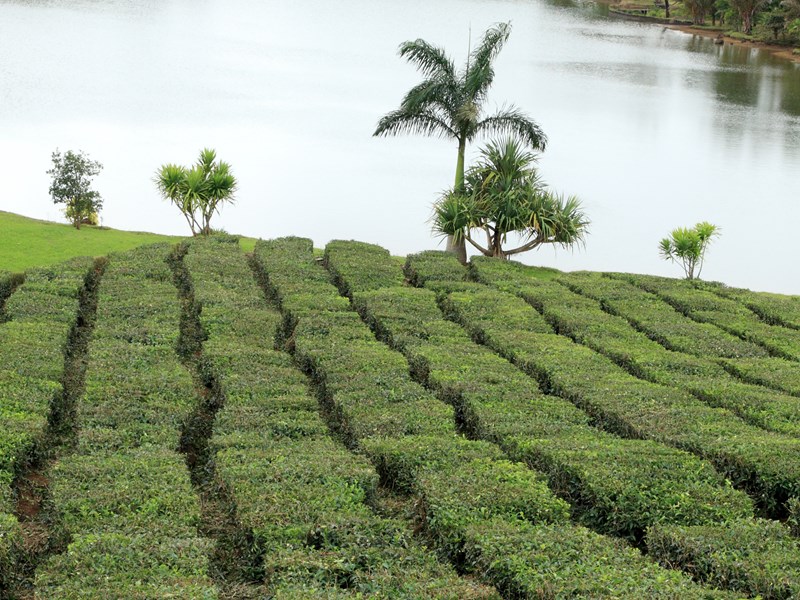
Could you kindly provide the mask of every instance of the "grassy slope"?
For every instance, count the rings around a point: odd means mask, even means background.
[[[118,251],[122,251],[146,244],[168,241],[179,241],[182,237],[83,226],[79,231],[69,225],[33,219],[0,210],[0,270],[15,271],[22,271],[32,267],[58,263],[77,256],[99,256]],[[241,244],[244,250],[251,251],[255,244],[255,239],[243,238]]]

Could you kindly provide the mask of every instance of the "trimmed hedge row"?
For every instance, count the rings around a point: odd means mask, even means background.
[[[24,281],[24,274],[11,272],[4,270],[0,270],[0,303],[4,303],[16,287]]]
[[[279,301],[284,318],[284,335],[302,368],[313,375],[326,401],[326,410],[331,412],[339,432],[348,445],[355,446],[359,438],[374,436],[453,434],[454,430],[452,409],[430,398],[423,388],[409,380],[405,359],[378,343],[356,314],[351,311],[349,301],[338,294],[330,282],[327,272],[313,261],[311,241],[298,238],[284,238],[260,244],[256,252],[268,288]]]
[[[416,541],[401,521],[376,516],[368,506],[376,494],[378,476],[371,464],[334,441],[319,413],[318,401],[309,393],[307,378],[293,364],[288,353],[268,348],[281,323],[281,314],[267,305],[237,244],[213,239],[193,242],[184,261],[192,277],[195,297],[201,306],[200,321],[207,338],[203,347],[205,366],[224,393],[223,408],[218,412],[211,444],[218,476],[232,495],[247,539],[263,554],[262,574],[271,597],[310,597],[364,594],[381,598],[493,598],[493,592],[459,577]]]
[[[405,261],[403,269],[407,281],[415,287],[426,287],[430,289],[436,289],[441,284],[450,286],[458,282],[466,281],[466,272],[461,264],[456,260],[449,261],[441,260],[441,251],[424,251],[413,256],[415,268],[410,268],[409,259]]]
[[[797,545],[787,538],[788,531],[777,523],[757,520],[741,521],[732,520],[724,524],[688,527],[664,522],[652,526],[647,535],[648,550],[666,566],[683,568],[702,580],[712,584],[743,591],[761,594],[765,597],[773,597],[774,590],[761,578],[761,564],[779,565],[786,570],[783,577],[794,585],[800,583],[800,573],[793,558]],[[524,368],[529,368],[537,356],[542,357],[558,352],[558,346],[541,343],[547,336],[551,342],[560,338],[536,333],[521,335],[519,331],[506,326],[503,311],[498,311],[493,329],[485,319],[481,326],[484,339],[499,351],[504,352]],[[582,370],[578,361],[568,362],[570,353],[564,350],[549,366],[539,361],[531,373],[540,375],[563,394],[572,398],[580,404],[590,393],[590,384],[605,392],[609,392],[601,378],[595,381],[591,371]],[[716,545],[717,553],[713,563],[709,563],[705,572],[697,572],[691,559],[670,561],[663,552],[661,531],[711,531],[717,539]],[[634,408],[641,410],[653,420],[649,431],[644,432],[652,437],[664,436],[675,423],[664,422],[664,413],[657,410],[656,401],[645,405],[639,399],[628,397],[629,401],[633,400]],[[754,559],[743,563],[737,537],[740,532],[746,532],[766,542],[756,550],[750,550]],[[468,323],[472,303],[458,299],[465,294],[452,294],[446,301],[453,315]],[[690,557],[696,545],[694,540],[688,537],[671,539],[672,551]],[[567,349],[571,343],[573,354],[587,350],[560,337],[565,342],[560,349]],[[509,305],[519,304],[522,299],[499,292],[495,293],[507,297]],[[738,571],[739,581],[733,581],[725,575],[732,570]],[[790,500],[789,511],[796,510],[798,500]],[[589,385],[580,389],[581,378]],[[595,395],[589,398],[592,403],[598,401]],[[529,350],[523,354],[522,350],[526,345]],[[452,259],[443,255],[442,261]],[[561,371],[555,368],[561,362]],[[570,380],[569,373],[577,376]],[[606,411],[610,403],[601,408]],[[702,416],[698,421],[703,426]],[[584,357],[590,360],[590,353]]]
[[[362,291],[345,277],[344,282],[353,293],[354,306],[379,337],[404,354],[417,375],[444,400],[453,403],[470,434],[499,444],[511,458],[548,473],[550,487],[569,502],[580,521],[598,531],[620,535],[638,541],[648,526],[656,522],[707,523],[752,516],[753,505],[747,496],[731,489],[710,465],[687,453],[654,442],[620,439],[589,426],[587,415],[565,399],[541,394],[535,382],[486,347],[475,345],[461,327],[444,319],[433,291],[392,286],[376,291]],[[327,262],[339,273],[357,273],[368,280],[370,265],[375,265],[375,271],[385,271],[390,265],[386,254],[361,246],[361,260],[352,260],[354,250],[340,245],[326,248]]]
[[[4,275],[0,280],[0,309],[5,309],[0,320],[0,440],[0,595],[12,583],[14,563],[21,551],[19,525],[13,515],[14,501],[11,486],[14,479],[37,455],[49,449],[49,441],[46,437],[51,404],[62,392],[66,348],[70,332],[78,317],[79,297],[93,267],[93,259],[79,258],[53,267],[34,269],[28,272],[26,281],[19,275]]]
[[[319,297],[315,306],[307,301],[309,292],[299,284],[314,265],[310,241],[285,239],[257,244],[256,253],[290,323],[298,323],[290,338],[296,357],[311,374],[334,415],[344,421],[348,439],[363,450],[374,462],[384,484],[419,496],[420,519],[442,551],[468,571],[477,570],[482,577],[499,586],[507,576],[492,569],[497,561],[507,560],[509,552],[480,550],[474,542],[470,561],[465,553],[471,528],[497,522],[529,543],[525,548],[526,555],[512,555],[518,566],[511,569],[522,582],[523,597],[533,597],[552,591],[554,596],[568,596],[582,587],[582,581],[548,579],[549,589],[524,571],[531,566],[524,561],[539,553],[556,558],[527,537],[528,528],[550,522],[563,523],[564,537],[575,528],[566,523],[567,506],[550,493],[541,476],[517,463],[507,462],[496,445],[466,440],[454,435],[452,410],[448,407],[426,417],[418,426],[418,417],[404,416],[415,424],[410,429],[405,421],[395,427],[362,427],[361,420],[373,421],[386,410],[399,405],[398,417],[416,410],[416,406],[446,406],[410,380],[405,359],[376,340],[358,317],[345,306],[335,313],[329,310],[337,291],[329,284],[326,297]],[[659,581],[658,597],[715,597],[716,593],[698,589],[678,573],[659,570],[639,555],[629,551],[630,561],[616,574],[638,589],[652,589],[646,582]],[[561,553],[562,560],[583,562],[595,556],[615,555],[615,542],[580,529],[573,543],[582,551],[578,554]],[[599,583],[597,597],[614,595],[615,587]],[[322,295],[321,278],[315,278],[308,288]],[[591,536],[596,546],[581,542],[586,535]],[[354,415],[355,404],[363,405],[362,414]]]
[[[793,498],[788,502],[789,512],[788,524],[792,532],[796,537],[800,537],[800,498]]]
[[[621,597],[643,594],[649,598],[719,598],[736,597],[723,592],[700,588],[676,571],[665,571],[646,559],[636,550],[619,541],[542,513],[542,497],[531,493],[531,485],[523,480],[515,483],[513,476],[498,469],[499,460],[476,459],[466,463],[430,458],[450,454],[440,440],[421,458],[415,457],[420,447],[408,438],[399,441],[385,440],[369,444],[368,451],[378,450],[379,463],[391,461],[385,468],[391,470],[396,459],[400,470],[413,470],[424,464],[416,477],[421,516],[445,549],[458,549],[464,565],[498,587],[505,597],[521,598],[560,597]],[[485,445],[484,457],[495,457],[490,445]],[[476,488],[475,479],[483,476],[488,480]],[[517,507],[522,518],[511,518],[510,514]],[[440,476],[449,483],[440,487],[436,485]],[[393,449],[388,457],[379,451],[387,447]],[[487,508],[487,498],[494,499]],[[411,459],[405,451],[410,448]]]
[[[581,292],[588,286],[599,298],[600,303],[592,297],[581,295],[553,282],[544,282],[535,278],[530,271],[517,273],[514,284],[518,294],[539,310],[558,331],[610,358],[634,375],[649,381],[686,390],[713,406],[728,408],[747,421],[769,430],[792,435],[800,434],[800,405],[793,397],[744,382],[733,376],[715,361],[699,356],[692,356],[666,349],[629,325],[625,318],[604,311],[601,305],[614,305],[614,296],[609,297],[602,287],[589,285],[579,279],[567,285]],[[477,260],[474,268],[479,277],[495,268],[485,261]],[[610,287],[621,287],[620,282],[606,279]]]
[[[89,351],[85,393],[78,405],[79,430],[76,451],[57,462],[51,470],[52,499],[69,542],[64,553],[53,556],[36,570],[36,598],[148,598],[176,596],[198,598],[217,598],[217,592],[208,575],[209,541],[196,532],[201,512],[182,457],[175,451],[183,423],[192,406],[195,395],[194,383],[175,355],[180,308],[166,259],[172,247],[159,244],[112,256],[100,285],[96,323]]]
[[[800,540],[791,537],[790,531],[775,521],[758,521],[734,522],[723,528],[706,526],[686,527],[667,525],[655,525],[648,533],[648,549],[663,564],[687,569],[698,580],[736,590],[751,596],[767,599],[783,600],[800,597]]]
[[[569,273],[558,279],[575,292],[591,297],[600,302],[604,310],[624,318],[636,328],[669,349],[684,352],[704,358],[719,357],[729,359],[721,362],[726,370],[745,382],[800,396],[800,365],[794,362],[767,356],[764,347],[737,338],[713,325],[690,319],[653,294],[621,279],[613,279],[592,273]],[[702,383],[694,386],[700,396],[724,406],[717,398],[731,398],[733,410],[751,403],[774,402],[777,395],[749,387],[731,386],[718,370],[711,368],[714,374],[711,378],[718,380],[717,387],[708,390]],[[760,424],[773,423],[768,427],[781,431],[781,423],[767,417],[766,421],[756,416]],[[790,416],[795,410],[790,399],[781,396],[780,404],[785,406]],[[785,431],[794,433],[797,425],[792,425]],[[705,284],[699,284],[716,292],[717,288]]]
[[[604,357],[563,337],[532,333],[506,326],[505,312],[500,304],[496,305],[496,320],[481,323],[482,330],[470,319],[464,319],[472,309],[472,303],[461,294],[452,294],[448,302],[453,318],[464,320],[473,334],[485,337],[492,347],[544,382],[545,386],[585,406],[594,416],[609,427],[628,435],[658,439],[712,458],[739,485],[750,485],[768,504],[771,497],[780,500],[791,496],[795,484],[782,473],[791,469],[792,460],[789,455],[797,443],[793,440],[756,431],[723,411],[710,408],[672,390],[633,379]],[[495,293],[506,297],[507,312],[519,312],[525,304],[522,299],[500,292]],[[497,270],[506,269],[512,272],[527,269],[520,265],[498,261]],[[754,473],[760,473],[761,486]],[[529,312],[543,318],[528,307]]]
[[[0,592],[4,592],[14,583],[14,567],[17,562],[21,552],[22,540],[22,535],[19,522],[12,513],[13,509],[10,498],[2,498],[0,502]]]
[[[564,337],[528,333],[506,327],[503,314],[498,312],[495,320],[482,331],[491,347],[531,374],[544,380],[550,389],[578,403],[608,427],[625,435],[659,440],[707,458],[738,487],[746,489],[765,513],[774,516],[784,516],[786,501],[800,492],[800,440],[757,429],[723,409],[713,408],[680,390],[637,379],[609,359]],[[524,266],[514,267],[479,260],[474,262],[474,273],[494,285],[516,291],[549,308],[551,318],[561,309],[557,303],[568,301],[563,287],[531,283]],[[562,330],[568,332],[581,331],[581,340],[595,334],[594,340],[604,340],[603,349],[610,354],[615,335],[626,341],[613,347],[616,353],[630,352],[635,343],[623,327],[616,327],[600,316],[595,325],[578,330],[586,322],[576,306],[589,300],[572,294],[563,318],[554,319]],[[449,309],[455,319],[470,323],[469,305],[454,293],[449,300]],[[677,361],[693,361],[693,357],[672,353]]]
[[[677,577],[666,577],[678,573],[666,571],[653,562],[643,560],[641,554],[621,541],[599,535],[587,529],[563,524],[534,525],[524,524],[514,527],[499,519],[481,521],[468,527],[466,539],[466,556],[497,582],[498,588],[509,598],[644,598],[663,599],[706,598],[737,598],[741,595],[703,589],[693,585],[676,586]],[[638,571],[641,575],[631,578],[631,573]]]
[[[610,278],[598,273],[583,273],[566,273],[557,280],[575,292],[597,300],[607,312],[625,319],[636,329],[645,333],[648,337],[669,349],[701,357],[711,357],[718,356],[723,358],[764,357],[768,354],[763,347],[743,340],[707,323],[697,322],[678,312],[658,297],[628,282]]]
[[[3,359],[0,367],[4,373],[32,379],[59,382],[63,374],[65,345],[70,328],[76,320],[80,293],[93,263],[92,258],[78,258],[56,266],[29,271],[26,280],[6,302],[5,309],[8,322],[0,325],[0,350]],[[47,411],[47,403],[37,407],[36,412]]]
[[[800,297],[763,292],[756,292],[744,289],[729,287],[721,284],[702,282],[696,282],[695,286],[709,290],[723,297],[738,301],[754,312],[762,319],[771,325],[778,325],[795,329],[800,329]]]
[[[24,274],[20,273],[13,273],[5,271],[0,271],[0,323],[7,319],[4,312],[4,306],[7,299],[13,292],[24,280]]]
[[[327,244],[324,254],[324,264],[333,277],[333,282],[344,296],[351,297],[354,291],[363,291],[404,284],[404,279],[401,268],[402,263],[396,258],[392,257],[388,251],[375,245],[354,241],[333,240]],[[340,273],[335,264],[331,263],[330,256],[333,251],[347,266],[347,274]]]
[[[766,358],[736,359],[729,359],[722,362],[723,366],[742,380],[796,396],[800,396],[800,364],[777,357],[770,357]]]
[[[800,360],[800,330],[770,325],[762,320],[752,311],[738,302],[718,295],[713,292],[695,287],[689,282],[652,276],[609,273],[609,277],[626,280],[660,297],[680,312],[697,321],[709,323],[743,339],[763,346],[770,354],[793,360]]]

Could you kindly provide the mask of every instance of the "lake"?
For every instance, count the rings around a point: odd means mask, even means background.
[[[215,148],[220,158],[231,163],[240,183],[236,206],[225,207],[213,224],[230,232],[266,238],[293,234],[312,238],[319,247],[337,237],[376,242],[399,255],[444,245],[430,233],[431,203],[452,183],[456,159],[455,142],[416,136],[372,138],[375,125],[421,77],[396,54],[399,43],[419,37],[446,48],[460,66],[473,42],[495,21],[512,21],[512,35],[498,59],[488,108],[514,103],[534,117],[548,135],[550,144],[540,160],[541,174],[553,189],[581,197],[593,224],[585,247],[571,251],[548,248],[522,256],[524,262],[560,268],[643,272],[679,276],[680,267],[660,260],[656,243],[672,229],[708,219],[723,231],[710,249],[703,277],[754,289],[800,294],[800,265],[793,229],[800,220],[800,66],[762,51],[727,45],[660,26],[610,19],[604,6],[571,1],[363,0],[274,2],[260,0],[0,0],[0,160],[3,182],[0,209],[55,221],[61,214],[48,197],[50,154],[54,149],[82,149],[106,166],[95,185],[104,197],[103,224],[122,229],[184,234],[186,226],[178,211],[160,198],[151,179],[161,163],[190,164],[203,146]],[[479,146],[468,148],[468,162]]]

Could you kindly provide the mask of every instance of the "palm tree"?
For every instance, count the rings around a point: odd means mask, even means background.
[[[483,109],[489,89],[494,79],[493,61],[509,37],[510,23],[501,23],[487,30],[479,43],[470,53],[465,68],[459,71],[443,49],[436,47],[421,39],[405,42],[400,47],[399,54],[417,67],[426,79],[406,93],[399,108],[381,118],[373,135],[378,136],[396,135],[402,133],[419,133],[456,140],[458,149],[454,191],[460,191],[464,184],[466,143],[480,135],[513,134],[534,149],[545,150],[546,136],[535,122],[513,105],[501,108],[492,116],[484,116]],[[464,242],[448,237],[448,250],[456,252],[462,262],[466,262],[466,250]]]
[[[210,220],[215,213],[219,212],[221,205],[227,202],[231,203],[238,184],[227,162],[217,161],[215,150],[207,148],[201,151],[197,163],[191,168],[166,163],[157,171],[154,181],[162,196],[177,206],[189,225],[193,236],[211,234]]]
[[[435,233],[451,236],[457,240],[465,240],[486,256],[506,259],[513,255],[532,250],[544,244],[556,244],[566,247],[583,242],[589,223],[577,197],[568,198],[552,193],[542,181],[535,167],[536,156],[515,139],[509,138],[500,142],[491,142],[482,150],[479,162],[469,170],[461,191],[451,191],[434,205],[433,228]],[[509,233],[519,233],[525,242],[513,249],[504,248]],[[474,229],[486,235],[485,247],[473,237]]]

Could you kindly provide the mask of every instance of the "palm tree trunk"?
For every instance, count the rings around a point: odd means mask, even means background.
[[[454,191],[457,192],[463,191],[465,175],[465,156],[466,138],[460,138],[459,142],[457,164],[455,179]],[[458,259],[462,264],[466,264],[467,260],[466,249],[466,242],[463,238],[457,242],[452,235],[448,235],[447,240],[446,251],[454,253]]]
[[[454,191],[458,193],[463,190],[465,177],[465,156],[466,138],[461,138],[459,142],[455,180]]]

